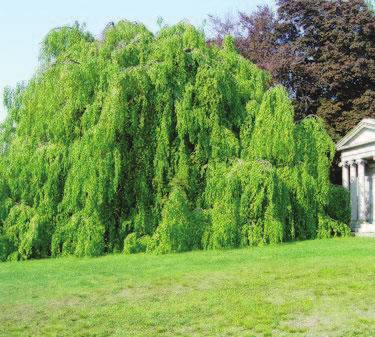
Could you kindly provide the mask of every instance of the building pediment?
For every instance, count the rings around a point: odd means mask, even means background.
[[[356,147],[361,146],[375,142],[375,119],[368,118],[363,120],[353,129],[344,137],[337,143],[336,147],[338,151],[340,151]]]

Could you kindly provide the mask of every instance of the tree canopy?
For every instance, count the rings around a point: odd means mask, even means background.
[[[136,252],[144,250],[165,253],[197,249],[224,248],[273,243],[290,240],[347,234],[347,212],[338,213],[328,175],[334,152],[334,145],[319,118],[307,118],[298,123],[294,123],[294,109],[285,89],[280,86],[270,86],[270,75],[239,55],[232,38],[226,38],[222,48],[207,45],[204,34],[186,23],[162,29],[154,35],[141,24],[123,21],[108,26],[100,39],[96,39],[78,24],[52,30],[43,41],[39,69],[27,84],[6,92],[5,98],[9,116],[1,126],[0,193],[0,259],[23,259],[72,254],[80,256],[93,256],[116,251]],[[335,195],[347,200],[347,193],[334,189]]]

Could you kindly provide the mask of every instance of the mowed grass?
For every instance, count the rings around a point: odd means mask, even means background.
[[[132,256],[115,255],[89,259],[66,258],[30,261],[14,263],[0,263],[0,336],[211,336],[375,336],[375,239],[348,238],[344,239],[307,241],[275,246],[226,251],[211,251],[159,256],[141,254]]]

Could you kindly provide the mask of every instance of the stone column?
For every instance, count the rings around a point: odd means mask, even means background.
[[[357,177],[356,162],[353,160],[349,162],[350,180],[350,186],[351,206],[351,213],[352,221],[355,222],[358,220],[358,209],[357,188]]]
[[[366,161],[362,159],[358,159],[360,160],[356,160],[358,169],[358,194],[359,208],[358,220],[361,222],[366,222],[367,220],[367,204],[365,188],[365,169]]]
[[[342,184],[344,188],[349,189],[350,180],[349,173],[349,166],[348,162],[343,162],[338,166],[342,167]]]

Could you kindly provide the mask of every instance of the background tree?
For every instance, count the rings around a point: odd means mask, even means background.
[[[274,31],[276,22],[276,18],[275,14],[271,8],[267,6],[261,6],[253,13],[247,14],[243,12],[239,12],[239,25],[241,33],[237,39],[237,45],[241,54],[262,68],[271,71],[272,74],[275,68],[279,68],[276,63],[278,63],[274,55],[276,51]]]
[[[262,68],[272,72],[275,67],[276,58],[273,56],[276,52],[275,39],[275,31],[276,17],[274,11],[268,6],[260,6],[252,13],[239,12],[237,18],[228,15],[224,18],[211,15],[209,16],[211,25],[213,30],[213,37],[210,41],[215,43],[221,45],[223,40],[226,35],[231,35],[235,37],[235,44],[240,53],[248,59]]]
[[[336,141],[363,118],[375,116],[375,16],[368,2],[363,0],[344,1],[314,0],[278,0],[276,20],[270,8],[264,7],[251,14],[239,13],[239,19],[231,26],[244,28],[236,36],[236,42],[240,52],[252,61],[271,72],[275,80],[286,87],[295,104],[297,120],[312,114],[322,117],[326,122],[331,135]],[[216,19],[216,28],[221,20]]]
[[[300,0],[287,1],[282,0],[278,1],[278,22],[276,26],[277,45],[281,47],[288,46],[290,51],[291,67],[290,71],[279,72],[278,79],[287,87],[295,98],[297,110],[301,116],[316,114],[324,118],[329,126],[331,133],[336,139],[343,135],[363,118],[375,116],[375,17],[363,0],[344,1]]]

